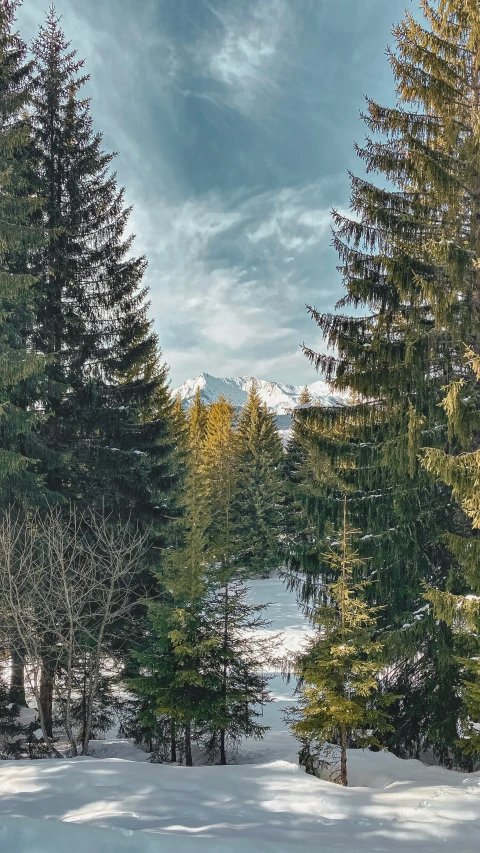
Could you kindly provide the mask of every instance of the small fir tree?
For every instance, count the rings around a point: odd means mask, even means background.
[[[297,674],[301,682],[299,707],[294,713],[293,732],[304,744],[306,752],[311,741],[336,743],[340,744],[340,770],[339,779],[342,785],[347,785],[347,745],[351,737],[358,746],[379,745],[377,734],[387,731],[391,728],[386,709],[388,698],[380,693],[378,679],[383,667],[380,657],[382,645],[375,637],[377,622],[377,609],[368,605],[363,596],[366,582],[353,579],[364,564],[351,544],[352,536],[358,532],[351,529],[347,522],[347,503],[345,496],[343,529],[340,534],[339,548],[332,546],[326,557],[336,578],[325,590],[325,603],[316,609],[314,620],[317,632],[306,653],[300,656],[297,663]]]
[[[4,677],[0,677],[0,760],[19,757],[23,749],[26,736],[26,728],[20,723],[20,709],[18,704],[12,703],[9,688],[3,678]]]
[[[233,752],[244,737],[262,739],[269,728],[261,723],[264,705],[272,700],[268,687],[270,676],[264,673],[274,650],[274,642],[261,639],[255,633],[267,627],[269,623],[261,616],[267,605],[256,605],[248,602],[248,586],[239,577],[232,577],[228,583],[210,582],[206,605],[206,616],[212,627],[216,642],[211,651],[208,663],[211,673],[211,683],[215,689],[211,697],[203,739],[209,759],[223,765],[227,764],[227,746]]]

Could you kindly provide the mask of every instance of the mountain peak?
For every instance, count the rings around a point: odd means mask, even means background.
[[[305,386],[281,383],[271,380],[260,379],[253,376],[240,376],[232,378],[225,378],[215,377],[205,372],[194,378],[186,380],[183,384],[172,391],[172,395],[179,396],[183,400],[186,407],[190,407],[198,389],[202,400],[206,403],[214,402],[222,395],[231,401],[235,407],[240,409],[245,403],[253,383],[257,386],[258,394],[269,410],[277,416],[277,421],[281,432],[288,431],[291,421],[291,413],[294,408],[299,405],[302,392]],[[320,380],[307,385],[313,403],[322,406],[336,406],[345,405],[347,399],[343,395],[333,392],[329,384]]]

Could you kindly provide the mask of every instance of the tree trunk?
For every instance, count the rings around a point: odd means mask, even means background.
[[[82,720],[81,740],[82,746],[82,753],[85,754],[85,743],[87,727],[87,663],[84,659],[84,664],[82,684],[82,702],[81,706]]]
[[[43,738],[50,751],[51,755],[56,758],[63,758],[63,756],[56,748],[47,730],[47,723],[45,718],[41,700],[40,689],[35,690],[35,697],[37,702],[39,717]],[[30,751],[30,757],[31,755],[31,749]]]
[[[13,703],[19,706],[26,707],[27,705],[25,692],[24,675],[24,661],[21,655],[16,650],[12,650],[11,655],[11,673],[9,695],[9,702]]]
[[[225,745],[225,735],[226,733],[223,727],[220,731],[220,765],[226,765],[227,761]]]
[[[342,727],[341,732],[341,759],[340,780],[342,785],[346,786],[348,785],[347,776],[347,732],[345,727]]]
[[[227,699],[227,683],[228,677],[227,656],[229,636],[229,587],[226,583],[225,590],[224,630],[223,643],[223,652],[224,656],[223,669],[222,690],[223,702],[223,708],[224,720],[226,719]],[[220,765],[226,765],[227,761],[225,747],[225,727],[220,728]]]
[[[47,661],[42,664],[40,683],[39,702],[40,703],[46,732],[50,738],[53,738],[53,700],[54,678],[54,671]]]
[[[191,747],[191,726],[189,721],[185,728],[185,758],[186,766],[191,767],[193,766],[193,763]]]
[[[170,729],[171,751],[171,763],[177,763],[176,738],[176,728],[174,719],[171,719],[170,724]]]

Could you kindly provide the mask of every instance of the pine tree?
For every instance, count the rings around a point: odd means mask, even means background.
[[[353,738],[357,746],[380,745],[377,735],[391,729],[386,708],[389,701],[389,696],[379,694],[378,678],[384,666],[380,658],[381,644],[375,637],[378,611],[364,600],[365,581],[354,580],[354,574],[362,570],[363,562],[351,545],[353,535],[359,533],[349,527],[347,521],[347,500],[345,496],[343,529],[338,534],[339,542],[330,548],[326,558],[336,579],[325,588],[325,603],[316,609],[313,621],[317,631],[308,649],[297,661],[297,673],[301,684],[298,710],[294,712],[293,732],[303,743],[304,756],[309,753],[312,740],[318,743],[328,742],[340,744],[340,769],[339,778],[342,785],[347,785],[347,747],[349,738]]]
[[[204,480],[210,516],[208,532],[213,559],[218,563],[221,571],[228,577],[234,570],[233,563],[237,545],[235,538],[233,511],[233,504],[237,479],[237,465],[235,423],[236,417],[234,406],[223,395],[208,407],[205,436],[202,453],[202,476]]]
[[[264,574],[279,564],[279,539],[282,527],[282,473],[283,451],[274,416],[261,401],[256,388],[253,384],[241,413],[238,426],[238,488],[235,495],[235,520],[239,541],[239,557],[245,567],[255,574]]]
[[[335,386],[357,395],[357,404],[347,408],[306,413],[305,418],[316,424],[313,440],[335,463],[340,480],[352,495],[352,519],[367,534],[359,546],[377,576],[371,592],[383,606],[382,624],[397,628],[389,642],[401,682],[407,680],[412,702],[399,706],[395,732],[406,731],[415,718],[414,754],[430,746],[443,762],[451,761],[456,731],[459,670],[453,658],[453,635],[445,622],[422,610],[423,581],[442,588],[459,573],[442,535],[463,531],[464,520],[450,509],[450,489],[429,477],[417,462],[420,449],[426,446],[447,450],[448,440],[445,414],[440,407],[444,386],[467,375],[462,359],[462,341],[473,342],[478,335],[478,194],[479,154],[477,121],[479,24],[477,3],[466,0],[440,0],[432,5],[424,0],[424,25],[408,13],[394,31],[397,49],[388,53],[397,86],[398,105],[391,109],[367,100],[366,126],[379,139],[369,138],[357,151],[368,172],[380,175],[380,187],[363,177],[351,176],[353,219],[334,212],[335,240],[347,292],[333,315],[311,312],[336,356],[307,353]],[[338,495],[326,488],[317,505],[318,534],[325,535],[326,521],[338,517]],[[441,704],[425,689],[432,681],[440,685]],[[411,747],[393,734],[391,744],[399,753]],[[350,306],[363,310],[364,316],[339,313]]]
[[[141,723],[147,730],[156,732],[164,721],[168,721],[171,734],[171,759],[176,760],[176,739],[181,728],[184,735],[184,750],[186,766],[192,766],[192,738],[194,726],[204,723],[209,719],[212,693],[208,669],[205,671],[215,640],[200,608],[200,602],[197,598],[194,603],[184,602],[179,595],[174,603],[152,603],[149,609],[149,626],[148,645],[145,650],[137,654],[137,659],[145,672],[129,682],[131,688],[145,700],[141,713]]]

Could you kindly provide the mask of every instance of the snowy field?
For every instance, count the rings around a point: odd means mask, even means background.
[[[0,763],[0,853],[208,853],[300,853],[306,851],[357,853],[436,853],[440,850],[476,853],[480,850],[480,774],[461,774],[423,765],[415,761],[402,761],[391,755],[357,751],[349,752],[349,789],[307,776],[296,763],[297,744],[284,728],[281,709],[292,703],[292,687],[277,676],[272,684],[276,700],[264,709],[264,721],[273,727],[263,743],[245,742],[234,766],[188,768],[147,763],[147,756],[125,742],[98,742],[93,745],[96,757],[72,759]],[[305,639],[307,626],[278,580],[258,581],[253,592],[256,600],[271,601],[272,632],[282,631],[285,649],[298,647]]]

